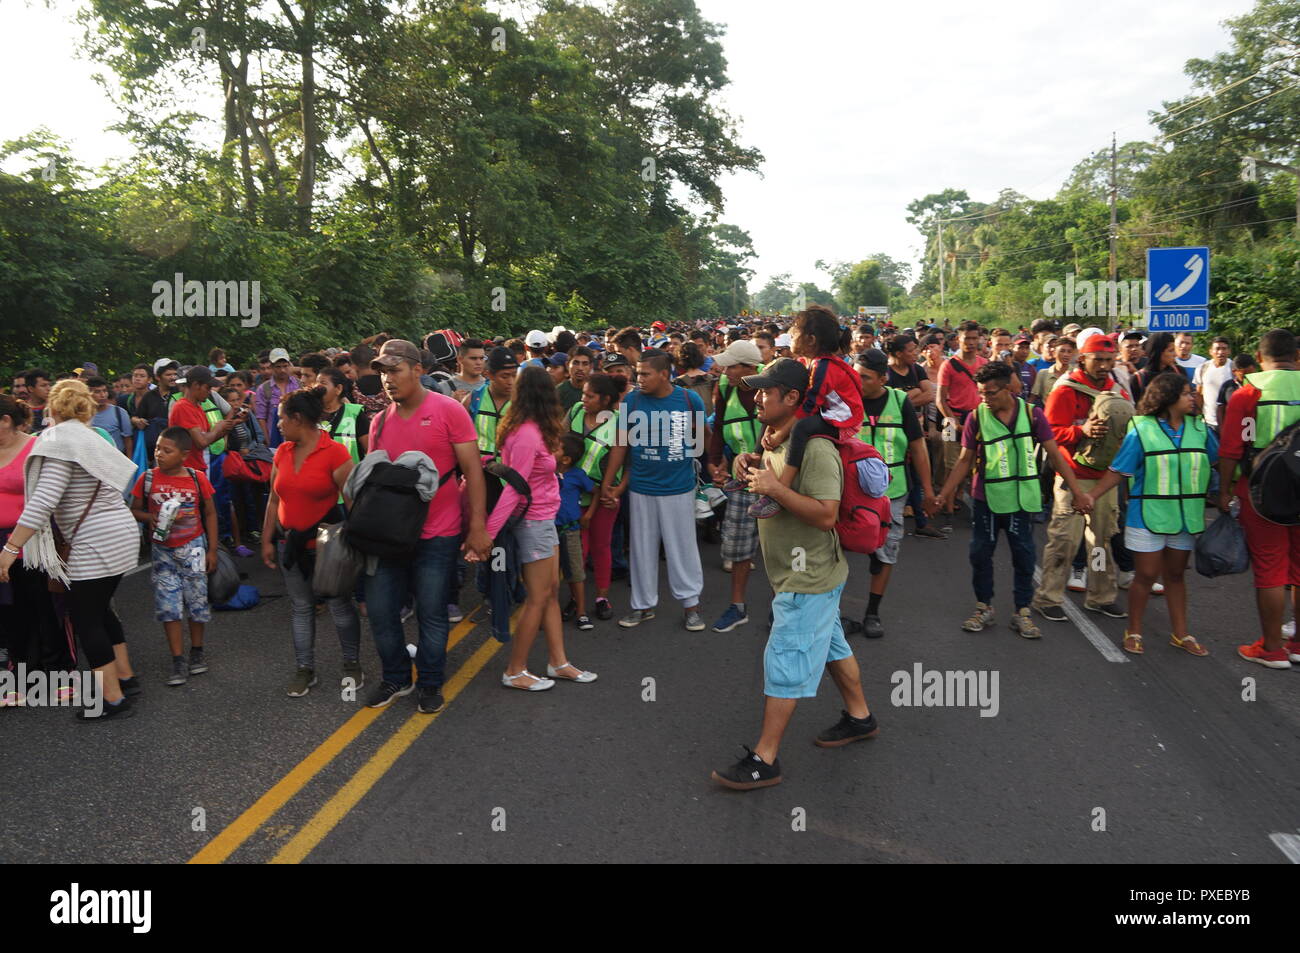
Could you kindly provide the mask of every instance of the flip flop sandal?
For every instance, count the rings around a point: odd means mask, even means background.
[[[1171,633],[1170,645],[1183,650],[1194,656],[1203,657],[1209,654],[1207,649],[1200,645],[1194,637],[1189,635],[1185,638],[1181,640],[1175,635]]]
[[[1123,642],[1123,649],[1131,654],[1144,654],[1142,639],[1141,634],[1130,634],[1125,631]]]

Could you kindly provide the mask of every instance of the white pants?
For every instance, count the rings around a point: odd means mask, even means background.
[[[666,496],[650,496],[628,491],[630,507],[629,524],[630,573],[632,585],[631,607],[635,610],[653,609],[657,604],[659,579],[659,550],[661,541],[665,552],[669,584],[673,595],[685,607],[697,606],[703,587],[703,576],[696,535],[695,494],[694,490],[682,494]]]

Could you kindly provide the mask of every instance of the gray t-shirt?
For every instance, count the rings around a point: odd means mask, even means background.
[[[836,532],[819,530],[800,520],[788,511],[783,510],[775,516],[758,521],[759,535],[767,576],[776,592],[818,594],[828,592],[847,581],[848,565]],[[802,466],[792,490],[797,493],[820,500],[841,500],[843,492],[843,468],[840,456],[833,442],[826,439],[809,439]],[[776,450],[764,452],[764,463],[778,475],[784,467],[788,441]]]

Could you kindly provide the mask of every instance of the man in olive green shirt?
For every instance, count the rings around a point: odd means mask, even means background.
[[[758,524],[766,573],[775,591],[772,626],[764,655],[765,705],[760,742],[735,764],[711,774],[716,783],[740,791],[781,783],[778,747],[799,699],[815,697],[823,671],[830,671],[846,707],[839,722],[816,737],[819,747],[836,747],[876,735],[878,727],[864,697],[858,664],[845,639],[840,620],[840,598],[848,577],[848,565],[835,529],[845,477],[838,450],[828,438],[809,440],[802,466],[793,486],[786,489],[777,478],[785,462],[786,445],[765,453],[761,470],[754,454],[740,454],[735,464],[736,479],[748,479],[752,493],[769,495],[781,505],[777,515]],[[758,419],[771,429],[787,429],[808,385],[808,370],[792,358],[774,361],[761,374],[743,378],[745,385],[757,390]]]
[[[578,346],[573,349],[569,355],[566,367],[568,377],[557,386],[557,394],[566,413],[581,399],[584,386],[593,366],[594,354],[589,348]]]

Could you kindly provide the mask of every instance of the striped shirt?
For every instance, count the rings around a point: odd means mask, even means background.
[[[66,540],[78,521],[93,493],[95,500],[72,540],[67,570],[71,581],[96,579],[120,575],[135,567],[140,541],[138,525],[118,491],[98,481],[80,466],[67,461],[39,456],[30,464],[39,469],[35,492],[26,502],[18,524],[36,530],[46,527],[52,514]]]

